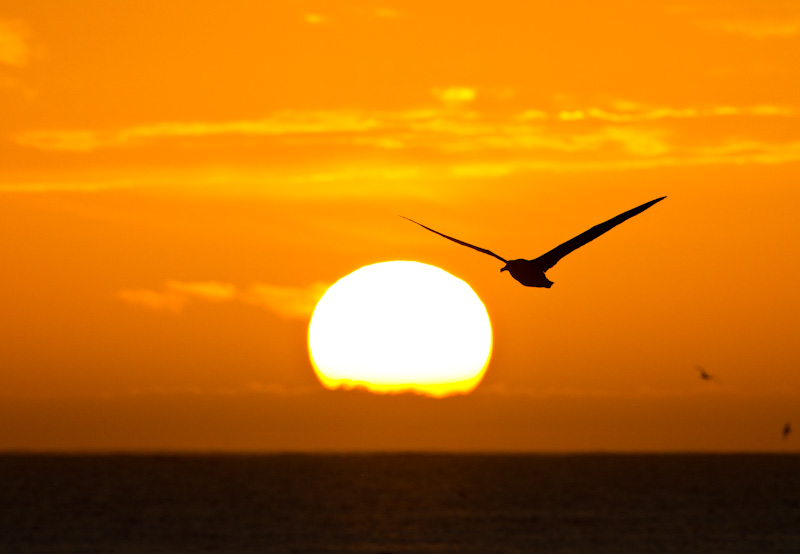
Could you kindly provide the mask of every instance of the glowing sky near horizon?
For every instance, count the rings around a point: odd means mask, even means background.
[[[0,294],[0,449],[245,450],[443,449],[448,450],[797,450],[796,441],[779,439],[784,421],[800,419],[798,315],[800,169],[800,9],[792,2],[705,1],[689,3],[578,0],[548,5],[508,0],[480,3],[297,0],[54,2],[7,0],[0,9]],[[491,366],[473,394],[440,399],[322,390],[308,358],[306,335],[312,311],[328,286],[359,268],[386,260],[412,260],[437,266],[468,283],[486,306],[495,333]],[[402,214],[509,258],[532,258],[627,208],[666,194],[670,199],[571,255],[548,273],[553,289],[532,291],[499,274],[499,262],[420,230],[396,216]],[[719,386],[698,379],[695,364],[719,377]]]

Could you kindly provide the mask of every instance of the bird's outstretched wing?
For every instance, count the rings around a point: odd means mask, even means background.
[[[595,226],[579,235],[562,244],[532,261],[536,262],[543,272],[551,268],[562,258],[577,249],[600,236],[621,223],[645,210],[667,197],[661,197],[646,203],[623,213],[605,222]]]
[[[459,244],[489,255],[494,257],[505,262],[509,261],[503,258],[489,250],[485,249],[479,247],[462,241],[449,236],[445,235],[426,226],[411,219],[404,216],[399,216],[420,226],[434,233]]]

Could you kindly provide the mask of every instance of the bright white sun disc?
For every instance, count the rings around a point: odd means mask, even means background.
[[[316,306],[309,328],[308,342],[311,360],[318,378],[325,387],[331,389],[361,386],[373,392],[391,392],[412,391],[432,396],[441,396],[471,392],[481,381],[491,355],[492,343],[491,325],[485,307],[472,289],[463,281],[437,267],[411,261],[391,261],[365,266],[343,278],[331,286]]]

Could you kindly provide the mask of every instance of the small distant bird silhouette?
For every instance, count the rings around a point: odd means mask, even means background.
[[[500,271],[508,271],[512,277],[524,285],[530,287],[550,288],[553,284],[545,275],[546,271],[553,267],[557,262],[570,253],[605,233],[626,220],[642,212],[667,197],[661,197],[625,212],[605,222],[595,226],[537,258],[532,260],[521,259],[507,260],[491,251],[462,241],[439,232],[404,216],[400,216],[430,231],[454,242],[494,257],[506,264]]]
[[[700,378],[704,380],[713,380],[718,382],[718,379],[714,376],[706,372],[706,370],[702,367],[696,364],[695,368],[700,374]]]
[[[783,428],[782,433],[782,437],[785,441],[788,437],[791,432],[791,424],[790,422],[786,422]]]

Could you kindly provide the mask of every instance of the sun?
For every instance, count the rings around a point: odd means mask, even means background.
[[[390,261],[363,267],[341,279],[329,288],[316,306],[309,327],[308,340],[310,357],[316,374],[323,386],[329,389],[362,387],[377,393],[414,392],[435,397],[472,392],[482,380],[491,355],[492,345],[491,324],[485,307],[475,292],[462,280],[437,267],[412,261]]]

